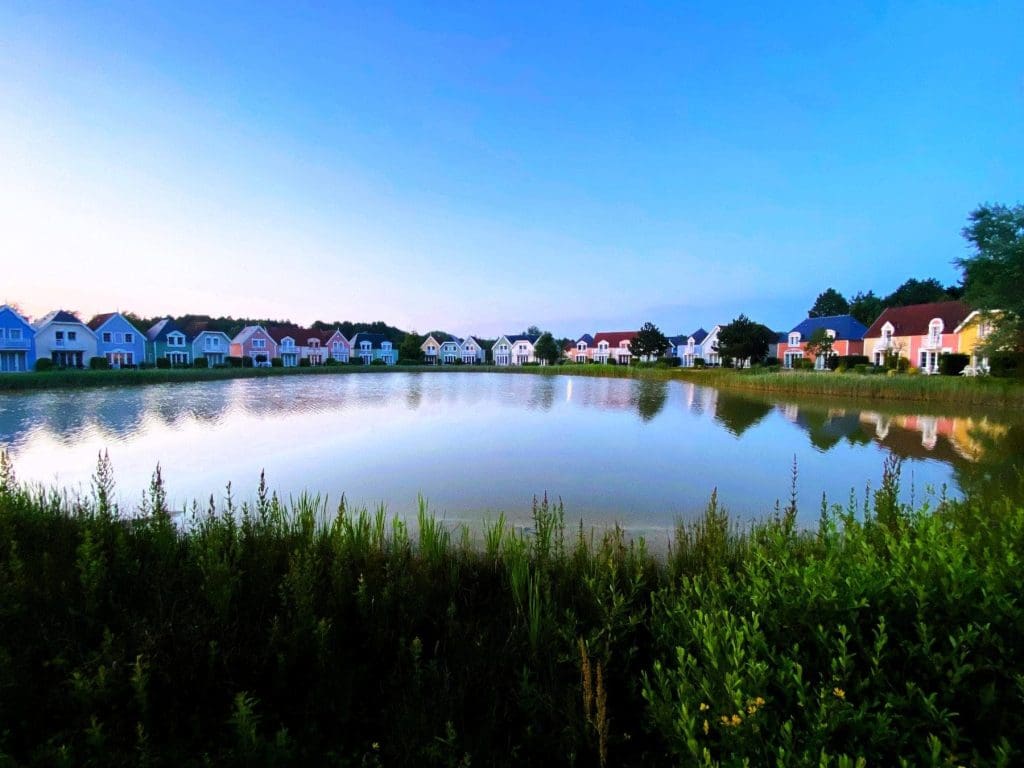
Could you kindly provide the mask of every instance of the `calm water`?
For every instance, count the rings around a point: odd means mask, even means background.
[[[846,502],[852,489],[863,495],[866,482],[877,486],[885,457],[892,451],[904,458],[905,493],[919,500],[945,491],[957,496],[963,487],[991,485],[1021,464],[1022,427],[1006,417],[944,417],[810,406],[737,395],[680,382],[464,373],[392,373],[377,375],[334,375],[0,396],[0,444],[11,450],[19,478],[87,490],[98,452],[109,448],[122,501],[138,501],[158,460],[174,503],[223,495],[229,480],[238,499],[253,498],[260,469],[283,498],[307,489],[372,507],[383,501],[394,514],[410,515],[420,492],[448,520],[494,519],[501,510],[514,520],[526,519],[533,494],[562,497],[569,518],[599,525],[615,520],[636,531],[657,531],[701,510],[715,487],[724,506],[744,518],[768,513],[777,499],[788,500],[794,456],[799,468],[800,518],[808,524],[816,520],[823,491],[831,500]]]

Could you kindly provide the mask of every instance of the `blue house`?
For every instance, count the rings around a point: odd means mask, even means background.
[[[376,360],[381,360],[388,365],[393,365],[397,363],[397,357],[398,353],[391,342],[382,334],[359,332],[351,339],[351,358],[361,358],[364,364],[369,364]]]
[[[2,305],[0,309],[0,372],[21,372],[34,370],[36,360],[35,341],[35,329],[13,309],[7,305]]]
[[[186,366],[191,364],[191,355],[184,329],[168,316],[154,324],[146,333],[147,338],[146,351],[148,361],[155,364],[161,359],[166,359],[171,366]]]
[[[832,356],[862,355],[864,346],[863,338],[868,329],[855,318],[850,315],[812,317],[804,320],[796,326],[779,342],[777,356],[786,368],[791,368],[796,360],[802,360],[808,352],[807,344],[816,331],[821,331],[832,340]],[[824,356],[819,354],[814,357],[814,367],[820,370],[825,368],[827,364]]]
[[[132,368],[145,361],[145,335],[136,328],[119,312],[96,315],[86,324],[95,333],[97,340],[97,356],[106,358],[111,368]]]

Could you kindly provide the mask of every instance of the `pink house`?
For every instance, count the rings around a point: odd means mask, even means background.
[[[876,365],[882,364],[886,354],[899,355],[908,359],[911,365],[918,367],[922,373],[937,373],[939,357],[945,353],[955,353],[959,351],[956,329],[970,313],[970,307],[958,301],[950,301],[885,309],[864,335],[864,354],[869,356]]]
[[[255,325],[245,327],[232,340],[230,346],[230,356],[235,357],[248,357],[257,365],[263,364],[269,365],[271,360],[278,356],[278,345],[263,326]]]
[[[342,362],[348,362],[350,357],[351,347],[350,342],[338,329],[321,332],[324,348],[331,359]]]

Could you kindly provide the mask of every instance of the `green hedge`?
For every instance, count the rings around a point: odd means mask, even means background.
[[[1002,378],[1024,378],[1024,353],[1007,353],[995,353],[989,357],[990,375]]]
[[[948,376],[955,376],[961,374],[964,369],[970,362],[970,356],[965,354],[950,353],[940,355],[939,360],[939,371],[941,375]]]
[[[40,358],[36,360],[35,367],[35,371],[40,372],[45,372],[53,370],[53,363],[51,359],[47,358]]]

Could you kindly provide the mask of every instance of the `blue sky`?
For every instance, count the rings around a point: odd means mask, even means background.
[[[122,308],[143,314],[197,312],[313,319],[384,320],[404,328],[490,334],[539,325],[561,335],[637,326],[650,318],[671,334],[727,321],[742,312],[781,330],[796,324],[822,289],[890,291],[909,277],[958,280],[952,260],[966,252],[960,232],[969,211],[983,201],[1019,203],[1024,182],[1024,3],[798,4],[501,4],[351,4],[152,3],[60,4],[40,2],[0,4],[0,235],[0,296],[37,316],[58,305],[86,313]]]

